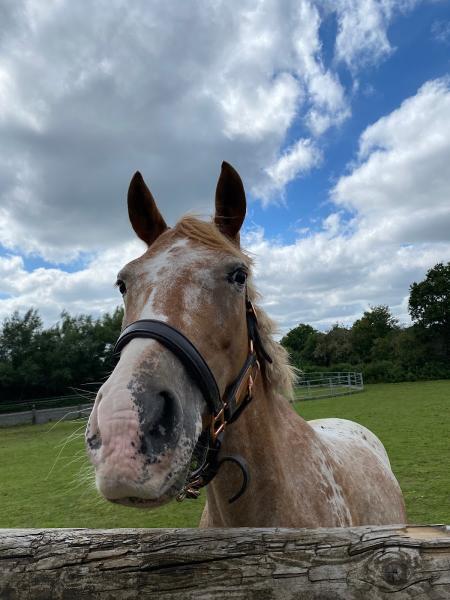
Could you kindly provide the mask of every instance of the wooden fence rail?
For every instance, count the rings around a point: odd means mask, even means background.
[[[220,600],[265,600],[410,599],[437,599],[450,598],[450,529],[444,526],[398,527],[366,527],[344,529],[117,529],[113,530],[55,529],[0,530],[0,600],[143,600],[149,598],[160,600]]]

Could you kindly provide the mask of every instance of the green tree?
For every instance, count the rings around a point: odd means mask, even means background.
[[[17,310],[10,317],[5,319],[3,323],[0,338],[0,387],[6,390],[9,397],[23,398],[33,386],[34,382],[38,376],[38,367],[35,358],[39,351],[39,339],[43,327],[42,322],[36,310],[30,308],[22,317]]]
[[[424,280],[418,283],[414,282],[410,287],[409,310],[412,319],[417,325],[430,333],[429,339],[434,338],[434,346],[439,350],[439,346],[447,357],[450,356],[450,261],[446,265],[442,263],[436,264],[433,268],[429,269]]]
[[[373,350],[376,340],[387,337],[392,332],[398,328],[398,321],[392,315],[387,305],[380,305],[371,308],[369,311],[365,311],[362,317],[355,321],[351,329],[351,342],[355,356],[359,360],[367,362],[371,360]]]
[[[336,323],[328,332],[319,336],[317,342],[314,352],[316,363],[322,366],[328,366],[339,363],[347,362],[351,359],[352,349],[350,338],[350,330]]]
[[[280,343],[287,349],[294,363],[299,366],[313,362],[314,358],[314,353],[318,337],[320,335],[319,332],[309,325],[301,323],[298,326],[291,330],[282,338]]]
[[[0,330],[0,401],[10,401],[71,393],[76,388],[83,387],[87,384],[93,384],[92,390],[105,379],[116,363],[111,351],[120,332],[124,311],[119,307],[111,314],[105,313],[99,320],[87,315],[73,317],[66,312],[62,312],[60,322],[45,330],[37,311],[31,309],[22,316],[17,312],[5,320]]]
[[[427,347],[422,338],[417,328],[412,326],[400,329],[394,340],[394,361],[401,366],[404,371],[409,371],[413,373],[419,368],[426,363],[429,357]]]

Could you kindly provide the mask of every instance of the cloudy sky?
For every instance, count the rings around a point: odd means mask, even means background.
[[[269,313],[278,320],[282,332],[303,321],[324,330],[335,322],[349,324],[371,305],[388,304],[403,322],[407,322],[408,287],[438,261],[450,261],[450,0],[176,0],[169,2],[158,0],[0,0],[0,318],[36,306],[48,325],[57,321],[61,310],[99,315],[121,303],[113,284],[120,266],[143,251],[128,223],[125,199],[130,176],[141,169],[170,225],[188,210],[210,216],[221,160],[228,160],[240,171],[246,187],[249,204],[243,242],[256,258],[256,280]]]

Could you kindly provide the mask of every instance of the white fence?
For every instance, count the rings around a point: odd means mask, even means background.
[[[336,396],[345,395],[364,390],[364,386],[362,373],[352,372],[317,372],[315,373],[302,373],[297,380],[295,396],[296,400],[304,400]]]

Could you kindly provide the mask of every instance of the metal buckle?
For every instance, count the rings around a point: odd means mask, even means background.
[[[194,486],[199,483],[201,483],[200,480],[196,480],[187,486],[182,489],[180,493],[176,496],[176,500],[181,503],[185,498],[196,499],[200,496],[200,490]]]
[[[213,415],[211,421],[211,427],[210,429],[213,442],[215,441],[217,437],[225,428],[227,423],[225,420],[225,412],[226,404],[224,404],[221,409],[217,415]],[[219,425],[217,428],[215,427],[219,421]]]

